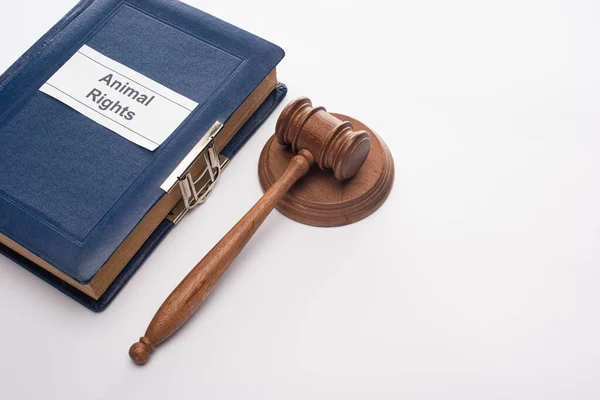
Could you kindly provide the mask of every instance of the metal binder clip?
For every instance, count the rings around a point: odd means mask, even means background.
[[[224,125],[217,121],[194,147],[160,187],[168,193],[177,183],[181,192],[182,199],[167,218],[175,223],[179,222],[184,215],[190,210],[206,201],[220,176],[222,171],[227,164],[229,160],[225,157],[218,155],[215,145],[215,139],[222,129]],[[193,177],[192,170],[197,171],[195,167],[200,163],[199,158],[203,156],[206,167],[198,174],[197,179]]]

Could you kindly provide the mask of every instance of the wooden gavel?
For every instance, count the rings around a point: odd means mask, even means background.
[[[312,165],[316,163],[323,170],[331,169],[338,180],[345,180],[354,176],[366,160],[371,147],[371,140],[369,134],[363,130],[355,132],[351,123],[342,121],[330,114],[322,107],[313,108],[309,98],[300,98],[289,104],[282,113],[277,122],[275,135],[279,144],[290,146],[295,155],[291,159],[287,168],[281,177],[267,190],[263,196],[250,210],[216,245],[191,271],[168,297],[156,313],[143,337],[129,349],[129,355],[136,364],[145,364],[156,347],[176,332],[192,315],[213,289],[220,278],[238,255],[279,201],[297,181],[307,173]]]

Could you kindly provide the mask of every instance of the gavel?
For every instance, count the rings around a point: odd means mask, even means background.
[[[211,250],[189,273],[168,297],[154,316],[143,337],[129,349],[130,358],[137,364],[145,364],[157,346],[175,333],[192,315],[207,297],[225,272],[280,200],[296,182],[306,174],[314,163],[324,170],[332,170],[336,179],[342,181],[352,178],[357,173],[368,157],[371,146],[370,134],[364,130],[355,131],[351,122],[341,120],[330,114],[322,107],[313,107],[309,98],[300,98],[290,103],[284,110],[277,121],[275,136],[278,143],[283,146],[289,146],[294,154],[282,176],[267,190],[263,196],[250,210]]]

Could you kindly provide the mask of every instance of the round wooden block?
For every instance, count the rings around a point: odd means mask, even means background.
[[[394,166],[392,156],[385,142],[369,128],[359,121],[345,115],[331,113],[342,121],[350,121],[356,131],[365,129],[371,136],[371,149],[367,159],[357,174],[352,178],[343,182],[336,179],[331,171],[324,171],[315,166],[297,183],[289,191],[278,204],[277,209],[289,218],[308,225],[328,227],[340,226],[356,222],[372,214],[382,205],[391,191],[394,175]],[[263,191],[267,190],[283,173],[294,154],[289,147],[280,145],[272,136],[264,147],[260,156],[258,172]]]

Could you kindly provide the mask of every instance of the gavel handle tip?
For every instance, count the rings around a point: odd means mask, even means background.
[[[132,345],[129,350],[129,356],[136,364],[141,365],[145,364],[149,359],[155,347],[149,339],[145,337],[141,337],[140,340]]]

